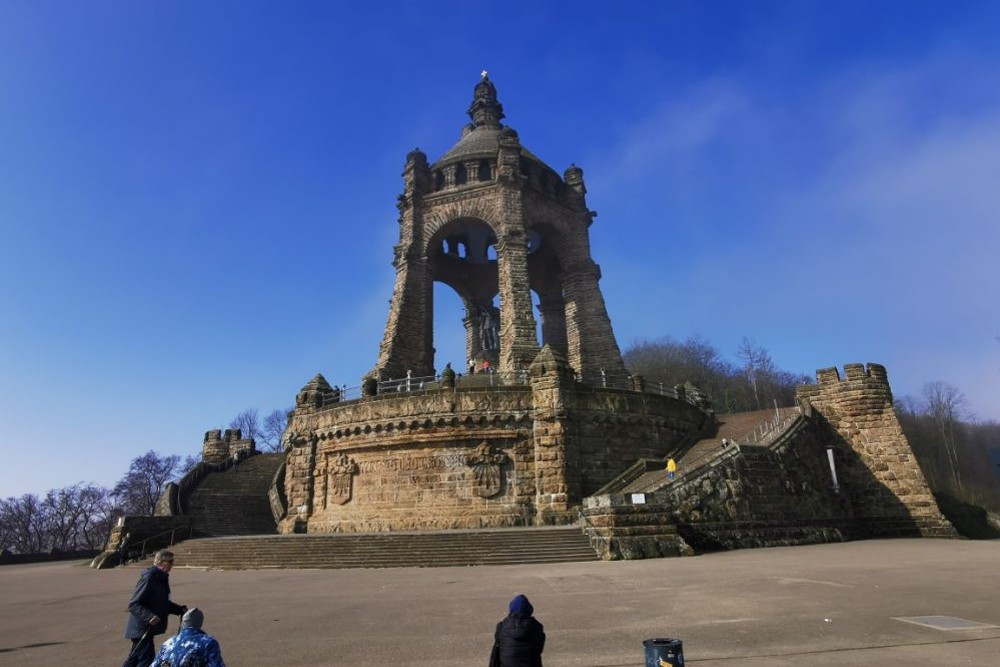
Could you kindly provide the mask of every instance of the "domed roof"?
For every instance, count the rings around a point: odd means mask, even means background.
[[[498,101],[495,87],[484,71],[481,81],[475,87],[473,103],[467,111],[473,122],[463,128],[462,135],[458,142],[436,161],[436,165],[479,158],[491,158],[497,155],[501,136],[506,132],[517,136],[513,130],[502,125],[500,121],[504,116],[502,106]],[[522,146],[520,155],[546,166],[540,159]]]

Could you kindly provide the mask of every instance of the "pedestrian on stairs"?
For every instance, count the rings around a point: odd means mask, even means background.
[[[541,655],[543,651],[546,638],[542,624],[533,617],[533,607],[525,595],[517,595],[509,604],[509,615],[496,625],[495,640],[488,667],[542,667]]]
[[[668,474],[668,479],[672,481],[675,477],[675,475],[677,468],[677,463],[673,458],[669,458],[666,467]]]

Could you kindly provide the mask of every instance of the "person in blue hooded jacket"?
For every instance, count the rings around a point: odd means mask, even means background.
[[[165,641],[151,667],[225,667],[218,641],[202,630],[204,615],[200,609],[192,608],[183,615],[179,633]]]
[[[541,655],[545,645],[545,635],[542,624],[533,617],[533,607],[525,595],[517,595],[509,604],[509,615],[496,625],[495,642],[490,661],[490,667],[542,667]]]
[[[148,667],[155,656],[153,637],[166,631],[169,614],[181,615],[188,611],[186,607],[176,604],[170,600],[169,574],[174,563],[174,554],[166,549],[155,553],[153,566],[143,570],[128,606],[130,614],[124,637],[132,641],[132,649],[121,667]]]

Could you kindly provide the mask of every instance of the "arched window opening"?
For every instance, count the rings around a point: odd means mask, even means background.
[[[433,286],[434,311],[433,316],[433,346],[435,351],[434,366],[439,374],[448,362],[456,372],[464,372],[466,365],[466,330],[463,324],[466,314],[466,308],[461,298],[452,288],[442,282],[435,282]]]

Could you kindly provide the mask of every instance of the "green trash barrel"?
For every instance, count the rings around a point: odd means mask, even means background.
[[[645,667],[683,667],[684,663],[682,644],[681,640],[672,638],[656,638],[644,640],[643,644],[645,652]]]

